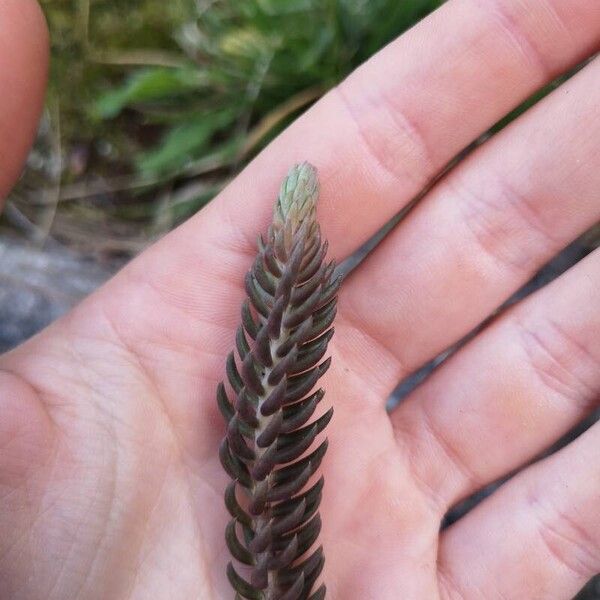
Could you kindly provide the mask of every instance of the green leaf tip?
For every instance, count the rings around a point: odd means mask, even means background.
[[[307,162],[303,162],[292,167],[283,181],[281,187],[274,211],[273,224],[276,228],[282,226],[287,220],[298,227],[308,216],[309,221],[314,221],[316,217],[316,205],[319,194],[319,184],[317,170],[314,166]]]

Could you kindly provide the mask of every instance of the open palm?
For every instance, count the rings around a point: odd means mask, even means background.
[[[227,517],[222,498],[226,480],[216,454],[224,427],[214,399],[239,318],[243,276],[253,260],[256,235],[265,229],[280,179],[293,162],[308,160],[320,169],[322,189],[319,217],[335,258],[343,259],[414,196],[455,154],[543,84],[595,52],[600,47],[600,5],[594,0],[452,0],[361,68],[285,132],[206,209],[144,253],[75,310],[24,345],[0,358],[0,596],[13,599],[217,599],[233,597],[224,574],[228,556],[223,537]],[[524,470],[463,519],[440,534],[440,521],[450,506],[476,490],[526,464],[597,406],[600,394],[600,256],[597,251],[550,286],[509,311],[471,341],[389,416],[384,401],[397,381],[453,343],[483,320],[555,253],[599,219],[600,63],[597,58],[567,83],[453,169],[343,286],[331,353],[334,363],[322,381],[336,416],[328,429],[330,448],[323,466],[326,483],[322,511],[328,597],[333,599],[570,598],[600,567],[600,467],[597,459],[600,431],[597,425],[554,456]],[[7,191],[31,138],[43,86],[43,24],[31,2],[8,0],[0,6],[2,52],[0,79],[12,89],[0,99],[3,168],[0,186]]]

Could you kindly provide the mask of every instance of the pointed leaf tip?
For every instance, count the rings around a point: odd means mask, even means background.
[[[288,221],[292,221],[295,226],[299,226],[307,215],[313,221],[314,213],[319,192],[317,169],[307,161],[291,168],[282,184],[274,212],[273,223],[275,227],[281,227]]]

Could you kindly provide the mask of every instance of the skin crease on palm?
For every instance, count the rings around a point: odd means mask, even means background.
[[[266,149],[211,205],[149,249],[64,318],[0,360],[0,597],[13,600],[227,599],[233,596],[223,573],[228,557],[222,534],[227,518],[222,499],[226,478],[217,460],[217,446],[225,430],[213,396],[234,338],[245,273],[252,261],[256,234],[265,230],[280,180],[293,163],[307,159],[319,168],[322,190],[318,214],[334,258],[343,259],[415,195],[457,152],[544,84],[600,49],[600,4],[595,0],[452,0],[377,55],[324,98]],[[326,483],[322,511],[328,597],[333,600],[568,599],[600,568],[599,424],[557,454],[523,470],[470,514],[440,534],[440,521],[450,506],[485,484],[527,464],[598,405],[600,395],[600,254],[593,253],[561,278],[494,321],[389,416],[384,401],[397,381],[464,335],[486,317],[560,249],[600,219],[600,85],[600,59],[596,60],[472,155],[442,181],[343,286],[331,354],[334,364],[322,381],[336,416],[328,429],[330,448],[323,467]],[[32,140],[42,100],[47,62],[47,35],[42,15],[32,0],[5,0],[0,3],[0,190],[9,192]]]

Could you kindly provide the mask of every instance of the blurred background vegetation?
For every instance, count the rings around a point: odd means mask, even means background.
[[[42,0],[52,36],[52,66],[47,105],[36,145],[25,174],[11,198],[4,219],[37,242],[53,240],[98,257],[133,254],[208,202],[268,141],[361,62],[437,6],[442,0],[179,0],[134,0],[126,3],[118,0]]]

